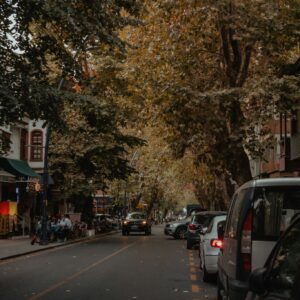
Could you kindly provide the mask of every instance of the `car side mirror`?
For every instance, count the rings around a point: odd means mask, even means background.
[[[258,268],[251,272],[249,278],[249,290],[259,295],[263,294],[265,292],[266,288],[266,268]]]

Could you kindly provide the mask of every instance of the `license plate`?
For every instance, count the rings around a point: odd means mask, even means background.
[[[133,225],[132,224],[131,229],[138,229],[138,226],[137,225]]]

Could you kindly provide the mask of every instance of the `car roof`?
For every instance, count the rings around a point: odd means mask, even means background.
[[[282,178],[270,178],[260,179],[256,179],[249,181],[242,185],[239,189],[242,189],[252,187],[257,187],[276,186],[300,186],[300,178],[294,177],[286,177]]]
[[[215,216],[220,215],[224,215],[228,213],[225,211],[203,211],[201,212],[195,213],[194,216],[199,215],[217,215]]]

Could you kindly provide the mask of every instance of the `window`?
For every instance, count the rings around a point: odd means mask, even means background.
[[[34,161],[42,161],[43,159],[43,132],[39,130],[33,130],[31,134],[31,160]]]
[[[196,224],[200,224],[204,227],[206,227],[210,224],[209,223],[213,217],[213,215],[194,215],[194,218],[192,219],[192,223]]]
[[[291,220],[295,214],[300,212],[300,187],[266,187],[262,188],[258,188],[255,192],[253,206],[253,239],[260,240],[271,239],[277,240],[279,235],[287,228]]]
[[[243,205],[245,202],[248,196],[251,191],[251,189],[244,189],[240,191],[239,192],[239,193],[235,195],[231,206],[228,218],[228,221],[226,229],[225,236],[231,238],[236,238],[237,231]]]
[[[300,222],[299,220],[283,238],[276,254],[275,258],[271,261],[272,267],[268,275],[268,285],[270,288],[269,292],[274,295],[275,294],[280,295],[280,299],[299,299],[299,290],[298,286],[299,282],[300,271],[299,267],[300,263]]]
[[[7,131],[0,130],[0,148],[1,148],[5,151],[9,151],[10,149],[11,139],[10,141],[11,136],[10,133],[6,132]]]

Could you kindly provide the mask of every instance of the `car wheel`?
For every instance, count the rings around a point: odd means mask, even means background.
[[[176,230],[175,234],[175,238],[178,239],[184,239],[185,237],[185,236],[187,229],[184,227],[180,227]]]
[[[188,238],[187,240],[187,249],[191,250],[193,248],[193,244]]]
[[[211,274],[208,273],[204,264],[203,271],[203,282],[206,282],[207,283],[211,281]]]

